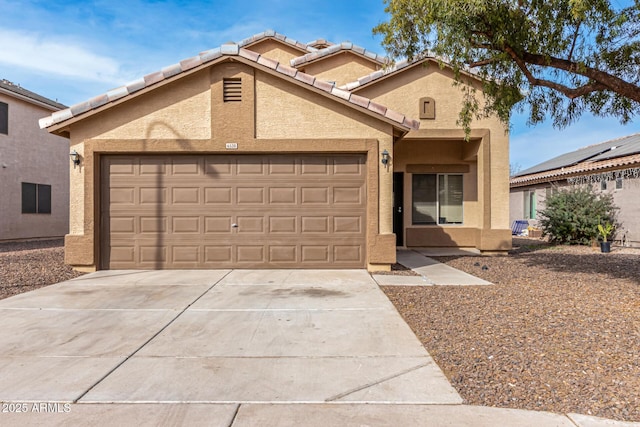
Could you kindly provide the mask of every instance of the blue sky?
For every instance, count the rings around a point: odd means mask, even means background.
[[[238,41],[269,28],[303,42],[323,38],[334,42],[349,41],[379,53],[384,53],[379,38],[372,35],[372,27],[387,19],[382,0],[265,0],[259,1],[115,0],[58,1],[54,0],[0,0],[0,77],[67,105],[75,104],[181,60],[229,41]],[[640,117],[633,123],[623,127],[614,119],[603,119],[585,116],[577,123],[563,130],[554,129],[549,121],[534,127],[527,127],[525,117],[515,115],[512,121],[511,140],[511,163],[523,169],[571,150],[640,131]]]

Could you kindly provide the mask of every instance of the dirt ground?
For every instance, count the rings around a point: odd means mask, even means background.
[[[615,248],[607,255],[594,248],[570,246],[554,247],[535,239],[514,239],[514,249],[508,256],[490,257],[473,256],[436,258],[441,262],[492,282],[494,286],[472,286],[388,287],[382,288],[468,404],[550,411],[564,413],[573,412],[627,421],[640,421],[640,249]]]

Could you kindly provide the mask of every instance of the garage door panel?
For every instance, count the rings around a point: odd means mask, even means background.
[[[263,205],[265,202],[264,192],[265,194],[265,188],[261,187],[241,187],[236,189],[236,201],[238,205],[247,204],[258,204]]]
[[[172,204],[176,205],[181,204],[187,204],[200,205],[200,188],[194,187],[177,187],[179,188],[174,187],[172,190],[172,196],[171,200]]]
[[[168,231],[167,222],[168,222],[166,217],[148,216],[141,216],[140,221],[139,234],[144,235],[146,234],[165,233]]]
[[[226,234],[230,234],[232,230],[231,226],[232,224],[232,220],[230,216],[223,217],[205,217],[205,234],[219,234],[221,233]]]
[[[261,235],[265,233],[265,225],[264,227],[265,219],[263,216],[238,216],[236,222],[237,226],[236,233],[257,233]]]
[[[139,189],[139,204],[150,204],[154,205],[159,204],[164,204],[168,202],[167,193],[167,188],[161,187],[160,188],[154,187],[143,187]]]
[[[236,261],[239,263],[251,263],[261,265],[266,262],[265,253],[265,249],[263,245],[243,245],[239,244],[236,248]]]
[[[330,261],[329,257],[330,249],[329,245],[301,245],[301,262],[305,263],[314,262],[327,263]]]
[[[362,250],[361,246],[357,245],[337,245],[333,247],[334,251],[334,262],[339,263],[347,263],[358,262],[362,260]]]
[[[343,204],[362,205],[364,195],[361,187],[334,187],[333,192],[333,203],[338,205]]]
[[[108,156],[103,159],[103,205],[104,225],[103,268],[332,268],[337,266],[347,268],[363,267],[365,263],[366,164],[364,155],[256,155],[151,156]]]
[[[200,222],[200,217],[172,217],[172,232],[176,234],[197,234],[199,235],[203,233]]]
[[[333,232],[343,234],[347,233],[352,233],[357,235],[361,233],[363,229],[363,225],[360,216],[337,216],[333,218]]]
[[[301,216],[301,234],[310,233],[329,233],[329,218],[325,216],[312,216],[314,217],[306,216]]]
[[[225,187],[211,188],[205,188],[204,191],[205,198],[204,203],[208,205],[217,205],[221,204],[228,205],[232,203],[232,199],[233,189],[231,186],[223,186]]]
[[[204,261],[206,264],[213,263],[225,263],[229,264],[232,263],[232,257],[233,249],[231,245],[219,245],[221,246],[205,245],[205,257]]]
[[[172,260],[175,265],[184,267],[189,266],[197,266],[200,262],[200,246],[194,245],[175,245],[171,247]]]

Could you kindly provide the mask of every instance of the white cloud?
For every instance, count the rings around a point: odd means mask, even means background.
[[[0,29],[0,45],[3,46],[0,62],[14,66],[28,69],[37,72],[71,78],[78,78],[84,80],[106,82],[113,84],[121,84],[124,80],[118,62],[114,59],[96,54],[80,45],[60,39],[56,39],[49,36],[45,38],[37,34],[10,30]]]

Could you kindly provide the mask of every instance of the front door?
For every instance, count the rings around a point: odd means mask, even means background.
[[[396,246],[403,246],[403,214],[404,216],[403,207],[403,196],[404,174],[403,172],[394,172],[393,177],[393,230],[396,235]]]

